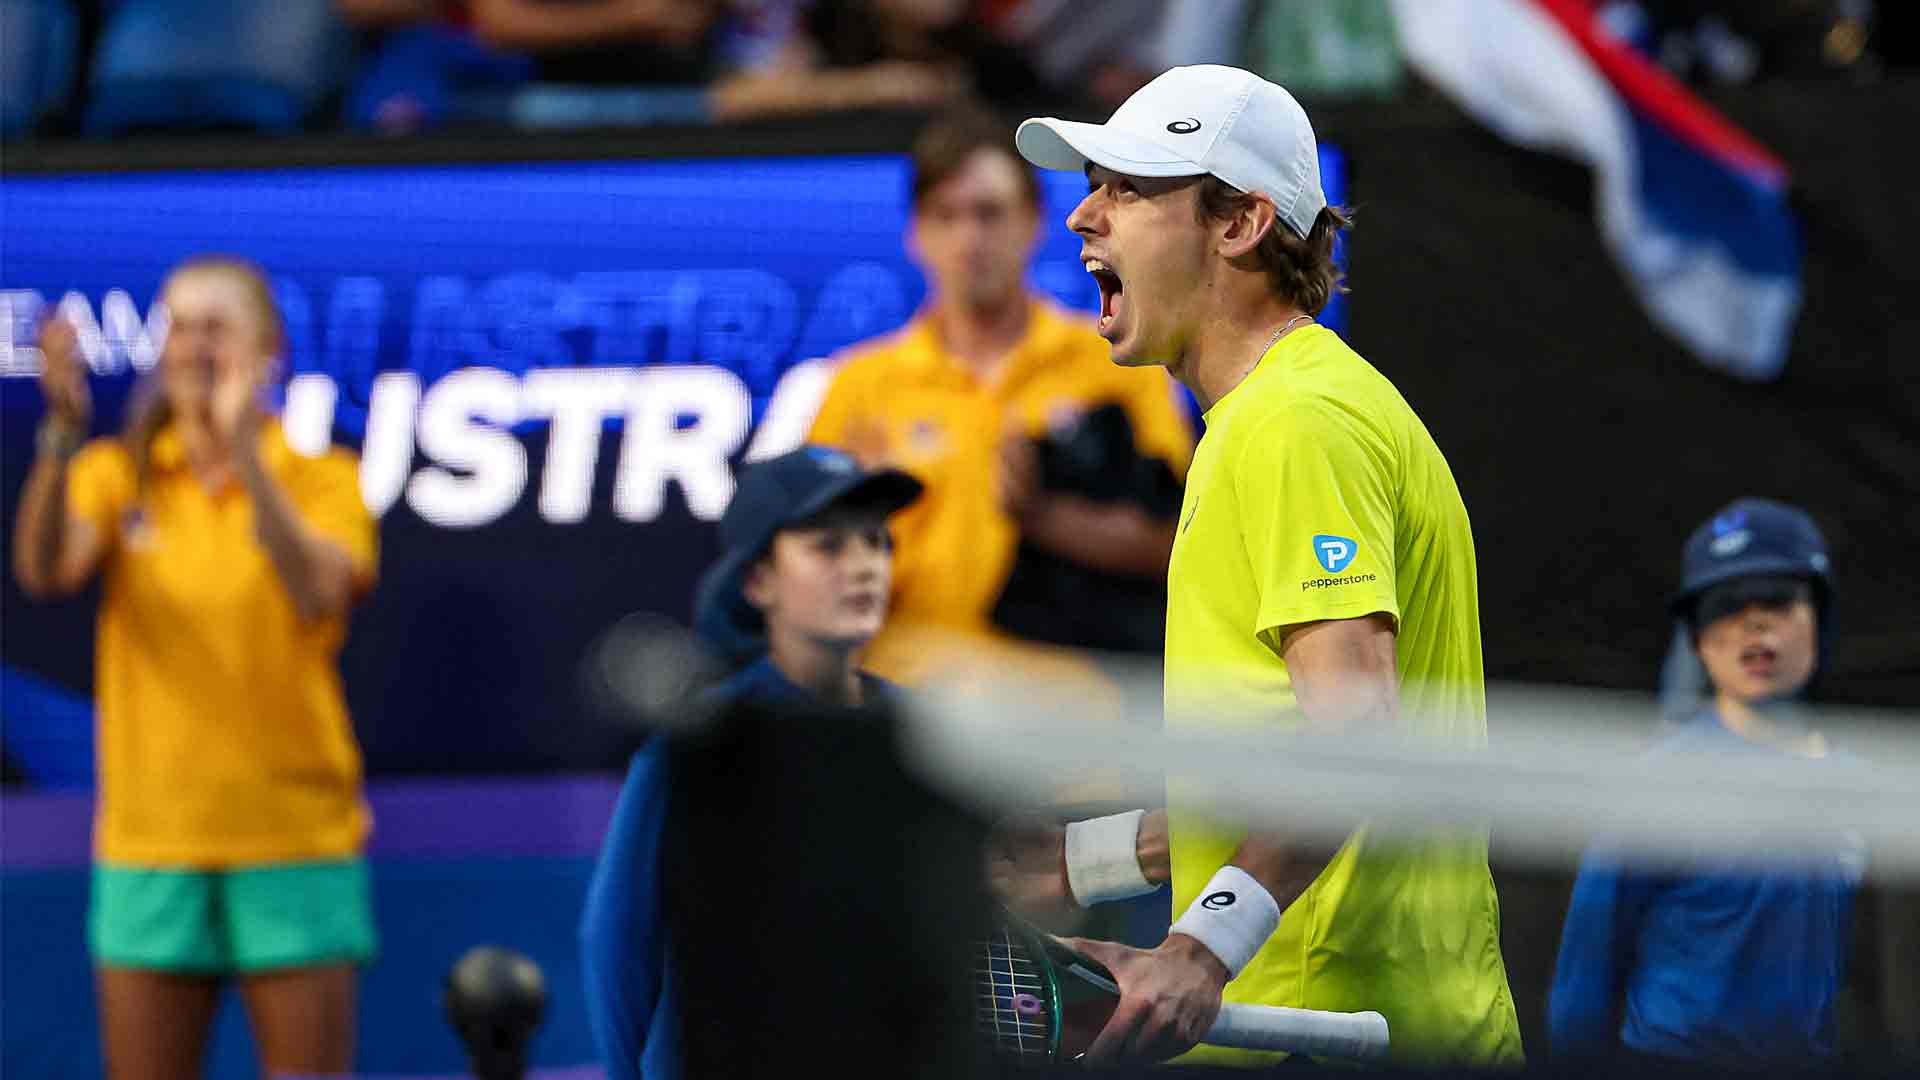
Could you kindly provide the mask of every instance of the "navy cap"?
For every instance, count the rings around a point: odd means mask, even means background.
[[[1684,546],[1680,589],[1671,603],[1676,614],[1684,616],[1703,592],[1716,585],[1739,578],[1757,576],[1782,576],[1811,580],[1823,607],[1831,590],[1831,570],[1826,541],[1811,517],[1797,508],[1768,499],[1749,497],[1735,500],[1694,531]]]
[[[800,524],[837,505],[871,506],[888,515],[912,503],[923,491],[922,483],[900,470],[864,470],[846,453],[821,446],[805,446],[746,468],[718,527],[723,555],[700,579],[695,598],[694,621],[697,632],[736,661],[763,647],[764,619],[742,592],[744,571],[767,550],[778,530]]]

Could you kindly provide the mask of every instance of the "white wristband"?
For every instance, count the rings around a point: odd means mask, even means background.
[[[1065,828],[1064,849],[1068,882],[1073,897],[1082,907],[1147,894],[1156,888],[1140,871],[1137,855],[1137,838],[1144,809],[1067,824]]]
[[[1171,931],[1188,935],[1205,945],[1228,969],[1230,978],[1237,977],[1277,929],[1281,916],[1280,908],[1269,892],[1252,876],[1236,866],[1226,865],[1214,874],[1199,896],[1171,926]]]

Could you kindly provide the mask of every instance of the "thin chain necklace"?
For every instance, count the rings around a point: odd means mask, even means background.
[[[1312,321],[1314,316],[1307,314],[1300,314],[1290,319],[1277,329],[1259,353],[1259,357],[1263,358],[1285,333],[1297,323],[1303,320]]]
[[[1251,363],[1241,370],[1234,382],[1235,387],[1249,375],[1271,349],[1290,328],[1303,320],[1312,321],[1314,317],[1305,313],[1289,319],[1276,330]]]

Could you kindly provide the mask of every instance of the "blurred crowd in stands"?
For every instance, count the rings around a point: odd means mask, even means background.
[[[1406,85],[1389,0],[0,0],[0,119],[9,138],[184,131],[360,131],[396,134],[462,127],[573,128],[736,121],[864,108],[928,109],[967,96],[1008,111],[1037,107],[1102,115],[1153,74],[1177,63],[1223,62],[1253,69],[1311,99],[1394,96]],[[1684,79],[1706,85],[1807,77],[1865,77],[1913,61],[1913,4],[1888,0],[1574,0],[1604,11],[1608,26]]]

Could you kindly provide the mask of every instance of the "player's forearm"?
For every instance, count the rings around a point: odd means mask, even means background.
[[[1391,732],[1398,715],[1399,701],[1393,634],[1385,619],[1368,618],[1322,622],[1304,626],[1284,636],[1282,646],[1296,700],[1309,732]],[[1345,839],[1299,837],[1280,832],[1251,832],[1230,861],[1263,884],[1283,911],[1322,871]]]
[[[1206,946],[1235,974],[1258,953],[1280,921],[1281,914],[1310,887],[1361,821],[1355,819],[1341,837],[1321,833],[1297,835],[1278,830],[1252,830],[1192,905],[1174,922],[1173,933],[1190,937]],[[1393,622],[1383,615],[1297,625],[1281,632],[1279,645],[1307,729],[1318,732],[1392,732],[1399,712]]]
[[[1174,522],[1154,519],[1138,507],[1127,503],[1100,503],[1070,495],[1048,494],[1022,524],[1022,536],[1040,548],[1083,565],[1106,572],[1146,578],[1159,578],[1165,575],[1175,535]]]
[[[60,581],[61,556],[67,537],[66,493],[68,454],[42,453],[35,458],[23,487],[17,510],[14,534],[14,570],[17,582],[23,593],[32,598],[41,599],[69,592],[78,585]]]
[[[1249,833],[1229,860],[1229,864],[1245,871],[1263,886],[1283,911],[1306,890],[1325,868],[1344,841],[1326,841],[1271,832]]]
[[[1358,619],[1326,621],[1301,627],[1283,637],[1282,647],[1297,705],[1309,731],[1379,733],[1394,731],[1400,707],[1392,625],[1382,617]],[[1321,872],[1345,840],[1294,836],[1279,832],[1251,832],[1230,861],[1261,882],[1282,909],[1299,896]]]

